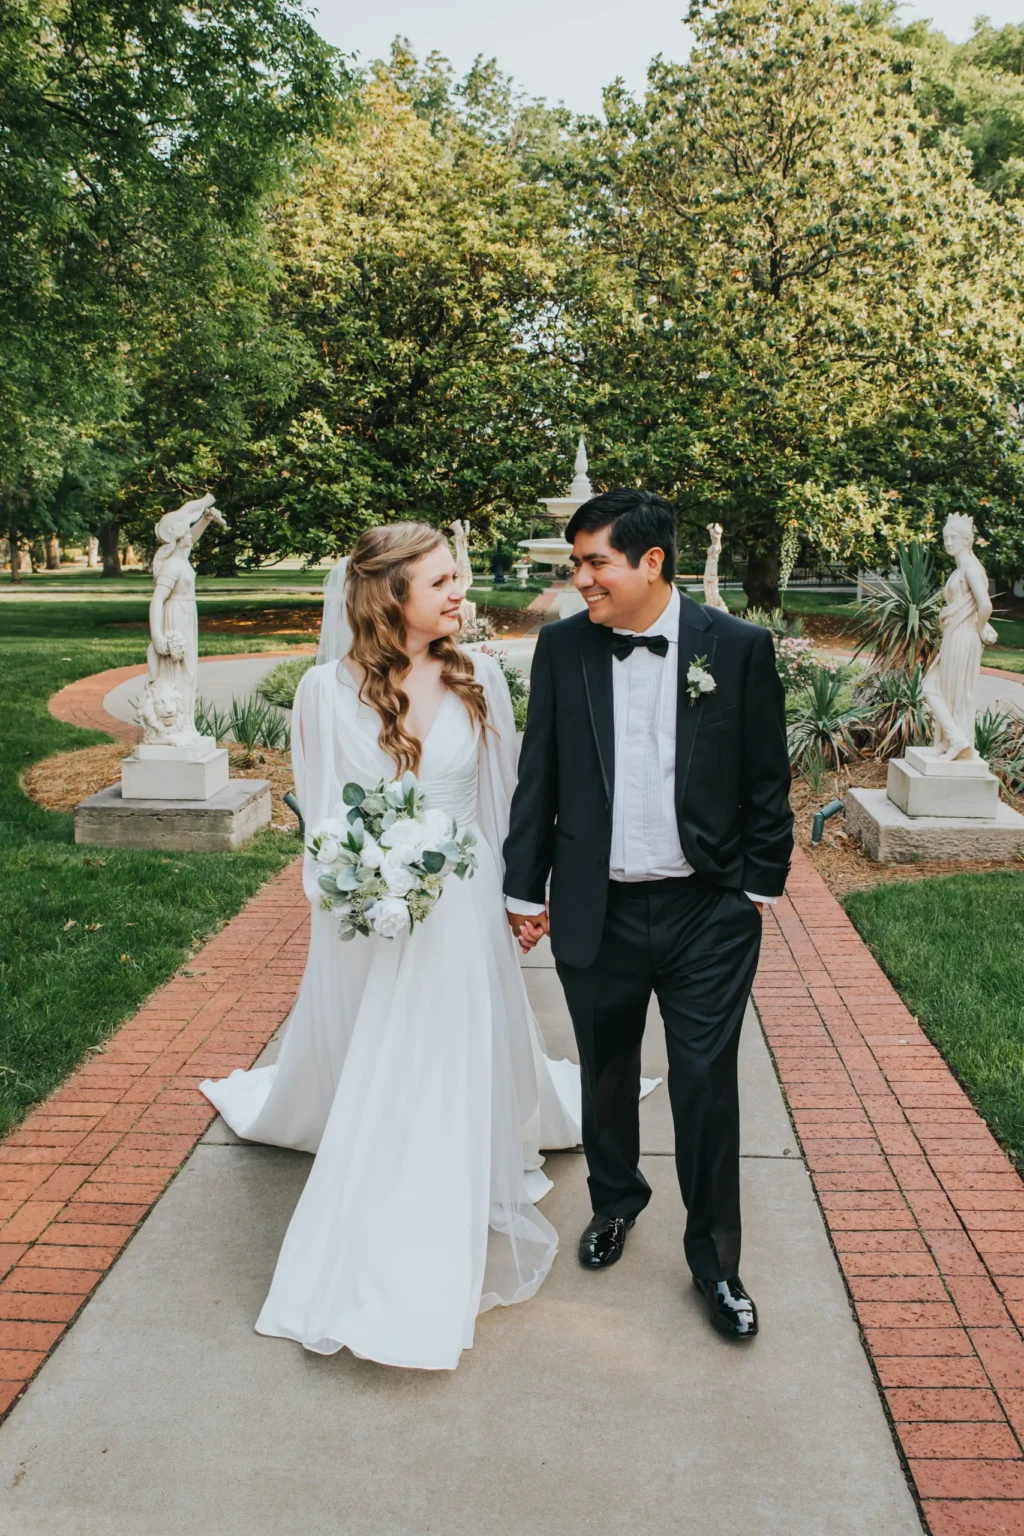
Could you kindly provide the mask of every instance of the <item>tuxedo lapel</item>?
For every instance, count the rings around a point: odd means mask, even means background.
[[[678,659],[675,796],[677,815],[681,820],[687,780],[694,746],[705,708],[704,699],[692,703],[687,690],[687,673],[690,665],[700,656],[706,668],[712,672],[717,643],[706,609],[681,593]]]
[[[588,710],[600,764],[607,809],[611,809],[614,787],[615,758],[611,634],[604,626],[590,624],[580,634],[583,681]]]

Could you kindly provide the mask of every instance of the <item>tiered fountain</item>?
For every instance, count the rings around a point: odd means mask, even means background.
[[[519,547],[525,550],[533,564],[550,568],[556,572],[568,565],[571,547],[564,538],[565,527],[578,508],[593,497],[594,493],[588,476],[588,462],[584,439],[580,436],[574,467],[574,477],[567,497],[539,499],[555,526],[558,536],[520,541]],[[585,603],[575,588],[570,587],[561,593],[556,606],[559,618],[564,618],[584,609]]]

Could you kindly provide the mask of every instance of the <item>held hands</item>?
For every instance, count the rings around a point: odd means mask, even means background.
[[[528,954],[541,938],[549,933],[549,920],[547,910],[534,915],[526,916],[510,912],[506,914],[514,935],[519,943],[523,954]]]

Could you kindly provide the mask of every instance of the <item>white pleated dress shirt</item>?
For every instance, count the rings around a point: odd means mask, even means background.
[[[642,634],[666,637],[669,653],[663,657],[639,646],[626,658],[612,660],[615,761],[609,878],[623,884],[689,876],[694,872],[681,847],[675,808],[675,777],[680,595],[673,585],[664,613]],[[544,909],[508,896],[506,908],[517,916],[535,914]],[[776,900],[747,892],[752,901],[771,904]],[[632,630],[615,630],[621,634],[634,634]]]

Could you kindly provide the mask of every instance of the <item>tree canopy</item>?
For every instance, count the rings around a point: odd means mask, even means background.
[[[82,513],[144,544],[159,511],[210,486],[232,516],[203,554],[224,569],[293,552],[311,558],[346,548],[368,523],[412,514],[440,524],[468,515],[483,532],[509,526],[541,495],[561,490],[577,431],[586,428],[596,484],[643,483],[677,500],[686,533],[721,520],[731,552],[746,556],[751,600],[774,602],[783,537],[829,559],[875,564],[911,534],[931,535],[950,509],[975,514],[995,568],[1016,574],[1024,567],[1020,290],[1024,200],[1018,201],[1021,30],[980,27],[961,49],[922,24],[900,29],[886,0],[858,8],[831,0],[720,0],[691,11],[696,46],[684,64],[655,59],[642,102],[611,86],[601,118],[580,120],[519,96],[494,63],[479,59],[463,81],[435,54],[420,62],[398,41],[389,61],[352,75],[288,0],[216,0],[200,11],[162,0],[144,16],[128,4],[55,8],[12,0],[17,23],[0,43],[0,114],[12,125],[0,185],[14,216],[0,233],[0,497],[8,526]]]
[[[43,510],[48,490],[82,459],[83,444],[96,426],[121,415],[133,405],[134,354],[150,348],[149,328],[166,329],[168,311],[179,315],[178,341],[188,335],[187,299],[199,307],[208,285],[234,287],[237,243],[250,241],[261,204],[278,184],[289,157],[332,122],[342,81],[335,59],[292,0],[152,0],[145,8],[124,0],[5,0],[0,38],[0,207],[0,498],[8,524]]]

